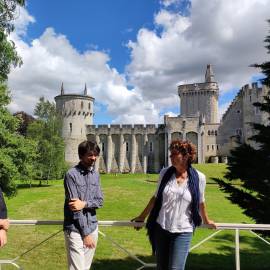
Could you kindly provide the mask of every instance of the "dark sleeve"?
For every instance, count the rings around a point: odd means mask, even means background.
[[[70,201],[70,199],[75,198],[79,198],[78,191],[77,193],[77,188],[75,182],[76,182],[76,178],[68,173],[65,176],[64,181],[65,195],[67,200]],[[72,211],[70,210],[71,215],[72,213],[73,218],[75,221],[81,234],[83,237],[90,234],[91,232],[89,227],[87,223],[87,219],[85,215],[83,214],[83,210],[77,211]]]
[[[3,195],[1,188],[0,189],[0,219],[7,219],[7,210]]]

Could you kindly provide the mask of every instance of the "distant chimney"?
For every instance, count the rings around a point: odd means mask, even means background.
[[[209,64],[208,63],[205,75],[205,82],[211,83],[209,82],[215,82],[214,75],[213,71],[212,66],[213,65]]]

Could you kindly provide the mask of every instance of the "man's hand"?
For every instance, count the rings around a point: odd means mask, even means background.
[[[8,219],[0,219],[0,229],[3,229],[7,231],[9,228],[9,224],[10,226],[9,221]]]
[[[75,199],[71,199],[71,201],[69,203],[69,207],[71,211],[79,211],[83,209],[86,205],[86,202],[84,201],[79,200],[81,199],[76,198]]]
[[[6,230],[2,229],[0,229],[0,248],[4,246],[7,242],[7,235]]]
[[[94,240],[91,235],[88,235],[83,238],[83,243],[85,247],[92,249],[96,247],[95,241]]]
[[[130,221],[133,222],[142,222],[143,223],[145,219],[146,218],[144,218],[140,216],[134,218]],[[134,229],[138,230],[142,229],[143,226],[134,226]]]

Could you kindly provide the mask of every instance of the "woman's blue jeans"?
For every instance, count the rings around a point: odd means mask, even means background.
[[[192,236],[192,232],[176,233],[172,233],[161,228],[159,224],[157,224],[155,237],[156,239],[156,252],[157,270],[184,270],[186,261],[188,255],[190,244]]]

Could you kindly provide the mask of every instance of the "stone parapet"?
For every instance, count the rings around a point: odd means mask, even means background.
[[[131,133],[138,134],[155,134],[157,131],[159,127],[153,124],[141,125],[137,124],[133,125],[122,124],[124,125],[87,125],[86,128],[86,133],[89,134],[133,134]]]

